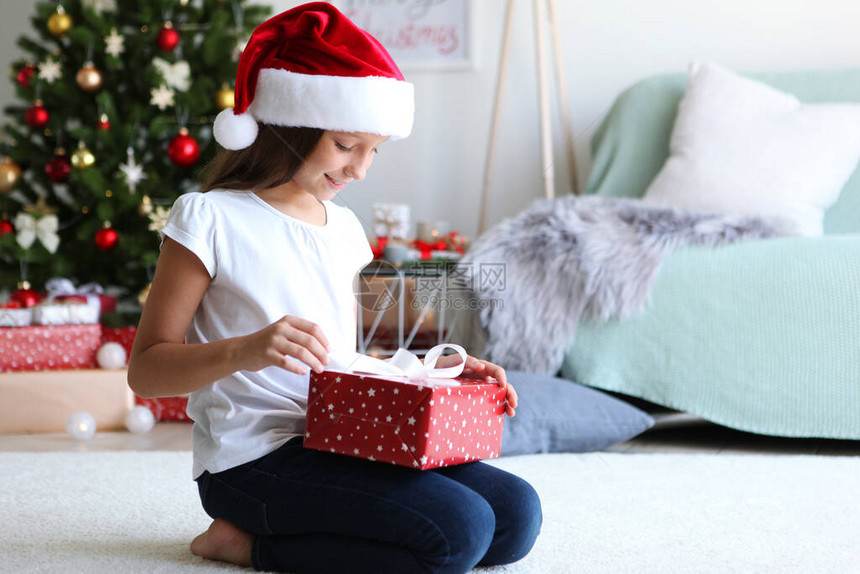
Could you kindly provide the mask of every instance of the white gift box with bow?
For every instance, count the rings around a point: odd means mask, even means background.
[[[103,292],[103,288],[98,283],[89,283],[76,287],[72,281],[66,278],[52,278],[46,282],[47,298],[49,302],[55,302],[59,299],[70,296],[84,297],[87,302],[79,305],[65,304],[69,308],[67,312],[69,324],[85,324],[98,322],[101,310],[101,301],[100,296]]]
[[[32,320],[33,324],[50,326],[63,325],[93,324],[98,323],[100,314],[101,302],[99,295],[102,291],[101,287],[93,282],[76,288],[70,280],[65,278],[53,278],[46,282],[46,289],[48,296],[45,301],[32,308]],[[83,297],[87,302],[63,300],[63,297]]]

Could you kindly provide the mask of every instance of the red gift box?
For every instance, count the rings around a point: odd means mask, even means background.
[[[0,372],[56,370],[97,368],[96,354],[101,344],[102,328],[97,324],[75,325],[8,327],[0,328]]]
[[[124,348],[128,357],[130,357],[133,343],[137,328],[136,326],[118,327],[103,327],[103,342],[119,342]]]
[[[186,412],[188,397],[184,396],[144,399],[135,395],[135,404],[149,407],[157,421],[191,421]],[[124,347],[128,356],[130,356],[137,328],[136,326],[118,327],[103,327],[103,342],[118,342]]]
[[[186,412],[188,396],[168,397],[149,399],[145,399],[135,396],[135,403],[149,408],[157,421],[191,421]]]
[[[99,294],[98,295],[100,302],[100,313],[108,313],[116,311],[117,297]]]
[[[505,406],[506,390],[493,383],[462,377],[441,382],[437,378],[414,383],[403,377],[382,377],[327,371],[320,374],[311,373],[304,447],[421,469],[427,469],[499,457]]]

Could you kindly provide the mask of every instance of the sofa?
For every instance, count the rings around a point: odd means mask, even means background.
[[[566,350],[561,375],[586,385],[639,398],[740,430],[774,436],[860,439],[860,169],[854,171],[825,217],[822,237],[788,237],[739,243],[720,248],[690,247],[672,254],[663,263],[648,306],[634,317],[606,322],[580,324],[575,339]],[[669,157],[674,121],[689,78],[682,73],[646,78],[620,95],[592,139],[592,165],[586,193],[609,197],[642,197]],[[860,102],[860,69],[752,74],[752,78],[797,97],[801,102]]]

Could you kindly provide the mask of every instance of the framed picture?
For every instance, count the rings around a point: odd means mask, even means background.
[[[400,67],[405,70],[466,70],[475,68],[474,40],[471,32],[472,18],[471,0],[336,0],[335,5],[359,26],[374,35],[387,49]]]

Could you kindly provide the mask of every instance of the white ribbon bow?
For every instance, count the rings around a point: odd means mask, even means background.
[[[53,254],[57,250],[59,243],[59,238],[57,233],[59,225],[57,216],[52,214],[42,216],[39,220],[27,213],[19,212],[16,217],[14,222],[14,226],[16,230],[16,241],[23,249],[27,249],[34,243],[37,238],[48,251]]]
[[[76,288],[74,284],[70,279],[64,278],[51,278],[46,283],[46,290],[51,298],[56,298],[57,296],[70,295],[79,295],[102,294],[104,290],[98,283],[88,283]]]
[[[48,300],[52,301],[61,296],[72,295],[86,296],[88,306],[95,309],[97,312],[101,312],[101,300],[99,296],[105,290],[97,283],[88,283],[76,288],[73,282],[66,278],[53,278],[46,281],[45,288],[48,293]]]
[[[463,372],[468,355],[463,347],[455,344],[441,344],[430,349],[427,353],[423,362],[414,354],[401,348],[388,361],[356,353],[333,352],[328,355],[329,360],[328,369],[348,373],[365,373],[386,376],[404,376],[413,381],[425,381],[432,378],[436,384],[445,384],[444,379],[452,379],[458,376]],[[451,349],[457,352],[462,358],[462,362],[454,366],[445,368],[435,368],[436,363],[446,349]],[[447,384],[456,384],[450,380]]]
[[[183,92],[188,91],[190,84],[190,67],[187,61],[180,61],[173,64],[161,58],[153,58],[153,64],[157,71],[163,78],[167,86]]]

